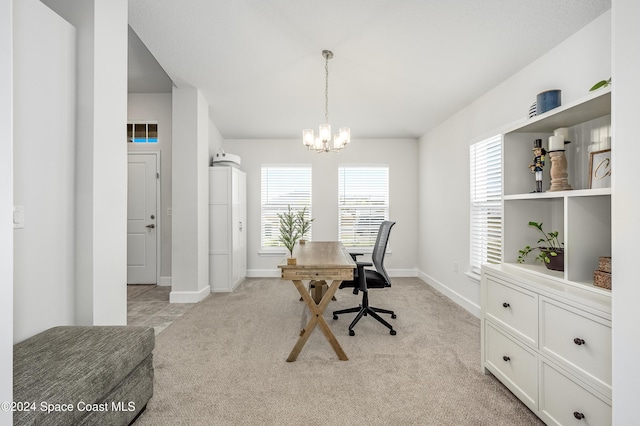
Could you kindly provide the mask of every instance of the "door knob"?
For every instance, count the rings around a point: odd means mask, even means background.
[[[145,226],[148,228],[152,228],[151,229],[155,228],[155,224],[150,224]]]

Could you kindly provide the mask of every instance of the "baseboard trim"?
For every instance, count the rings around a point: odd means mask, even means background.
[[[212,292],[209,286],[207,286],[202,289],[198,291],[170,291],[170,303],[197,303],[204,299]]]
[[[159,286],[171,286],[171,276],[161,276],[157,284]]]
[[[252,269],[247,271],[247,278],[277,278],[281,277],[281,273],[280,269]]]
[[[481,307],[449,287],[423,272],[419,271],[418,273],[418,277],[427,284],[446,296],[454,302],[462,307],[470,313],[478,318],[481,316]]]
[[[408,269],[387,269],[387,271],[390,277],[418,277],[418,272],[417,268],[410,268]]]

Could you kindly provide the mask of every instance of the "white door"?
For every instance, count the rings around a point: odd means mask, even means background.
[[[139,153],[130,153],[128,157],[128,201],[127,208],[128,212],[127,231],[127,284],[157,284],[157,189],[157,154]]]

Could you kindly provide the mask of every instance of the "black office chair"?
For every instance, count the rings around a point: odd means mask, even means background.
[[[390,329],[390,335],[396,335],[396,332],[391,325],[381,317],[377,313],[390,314],[392,319],[396,318],[395,313],[390,310],[382,309],[370,306],[368,299],[368,290],[372,288],[382,288],[391,287],[391,282],[383,264],[387,245],[391,229],[395,222],[385,221],[380,225],[375,246],[372,253],[372,263],[364,262],[356,262],[357,266],[353,280],[341,282],[340,288],[354,288],[353,293],[357,295],[359,291],[363,293],[362,304],[357,307],[336,311],[333,312],[333,319],[337,320],[339,314],[358,312],[356,316],[349,326],[349,335],[354,337],[355,333],[353,328],[362,317],[369,315]],[[350,253],[355,261],[357,256],[363,255],[360,253]],[[376,270],[364,269],[368,266],[375,266]]]

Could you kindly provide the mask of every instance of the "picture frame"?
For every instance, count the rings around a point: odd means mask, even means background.
[[[600,188],[607,188],[611,187],[611,175],[612,171],[611,156],[611,149],[604,150],[596,151],[590,153],[589,170],[589,189]]]

